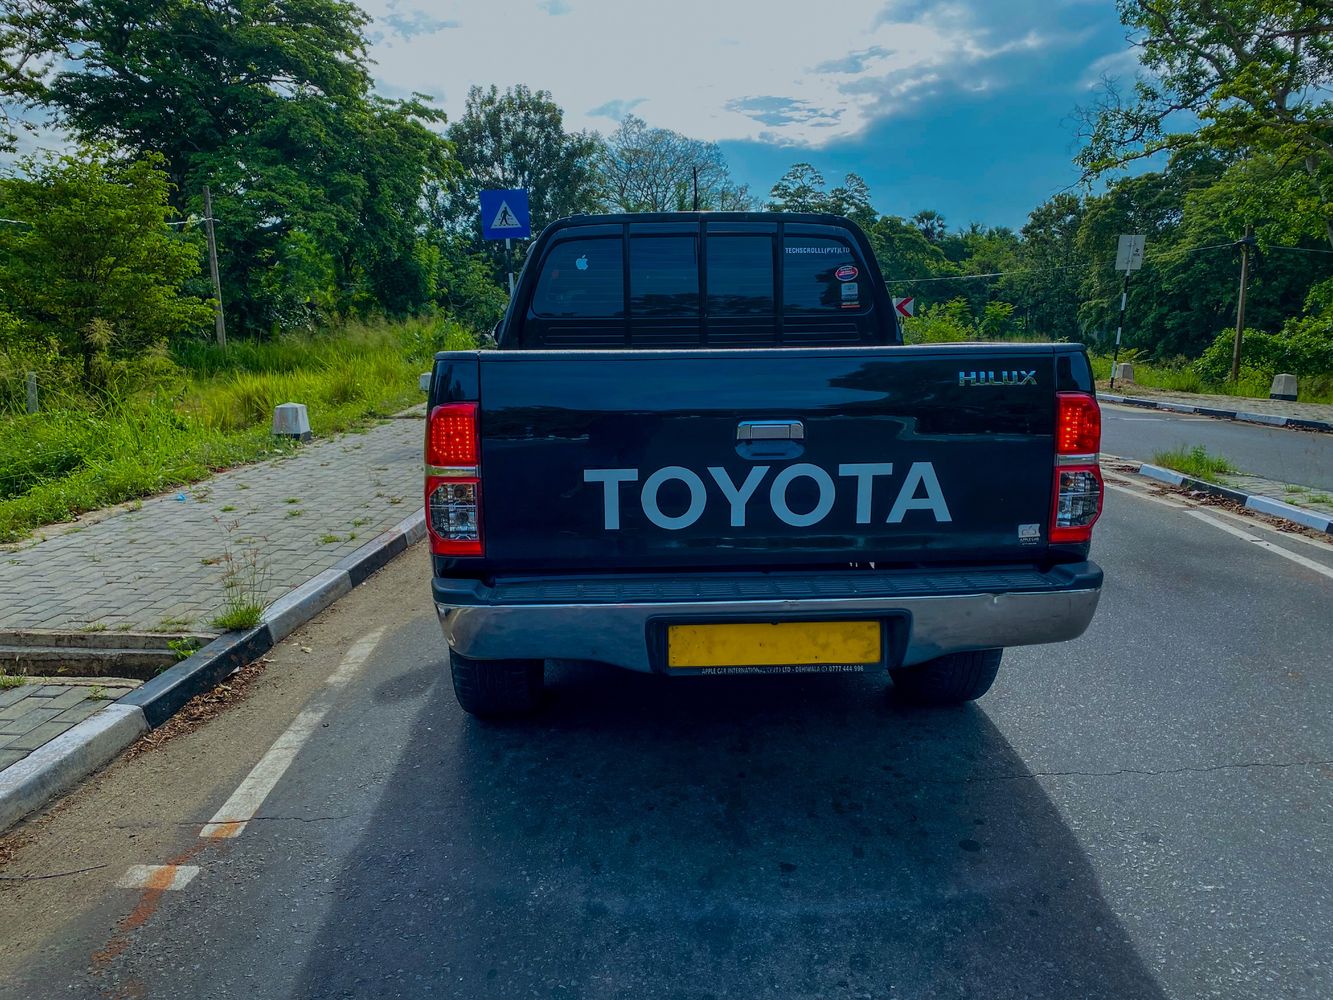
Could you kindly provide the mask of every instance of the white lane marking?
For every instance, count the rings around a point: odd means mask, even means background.
[[[1290,541],[1296,541],[1333,555],[1333,544],[1316,539],[1294,531],[1284,531],[1272,525],[1233,512],[1225,508],[1210,508],[1211,513],[1216,516],[1228,519],[1237,524],[1261,529],[1272,533],[1285,542]]]
[[[263,756],[230,797],[200,832],[201,837],[219,839],[233,838],[240,835],[249,821],[253,818],[313,732],[317,730],[333,703],[333,697],[322,697],[303,710]],[[335,689],[343,687],[367,661],[385,632],[383,627],[365,635],[345,653],[338,667],[326,680],[326,685]]]
[[[1214,526],[1221,530],[1283,557],[1333,580],[1333,568],[1276,545],[1241,529],[1225,523],[1209,514],[1196,510],[1190,510],[1190,515]]]
[[[1252,519],[1223,508],[1210,508],[1210,512],[1213,516],[1226,518],[1238,524],[1269,532],[1286,542],[1299,542],[1329,554],[1333,556],[1333,544],[1296,532],[1285,531],[1264,522]],[[1109,489],[1170,508],[1187,511],[1196,509],[1193,505],[1145,493],[1135,483],[1131,486],[1119,485],[1114,479],[1122,483],[1133,483],[1133,481],[1104,470],[1105,486]]]
[[[148,865],[139,864],[131,866],[117,884],[118,888],[136,889],[181,890],[200,872],[199,866],[175,865]]]

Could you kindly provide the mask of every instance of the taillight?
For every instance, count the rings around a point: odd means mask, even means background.
[[[1082,393],[1065,392],[1057,394],[1056,455],[1088,455],[1095,461],[1100,448],[1101,418],[1099,406],[1094,396]]]
[[[1103,500],[1103,485],[1099,467],[1095,465],[1058,467],[1055,472],[1055,481],[1049,537],[1052,543],[1085,542],[1090,540],[1092,529],[1100,514]]]
[[[476,466],[478,461],[477,408],[476,402],[460,402],[440,405],[433,408],[429,416],[426,449],[426,461],[429,466]]]
[[[431,410],[427,423],[425,505],[432,550],[435,554],[457,556],[482,556],[484,552],[481,518],[481,500],[477,404],[472,401],[439,405]]]
[[[1049,538],[1051,543],[1088,542],[1102,508],[1104,489],[1098,461],[1100,446],[1101,420],[1099,405],[1093,395],[1082,393],[1066,392],[1057,394],[1057,417],[1055,435],[1055,467]]]

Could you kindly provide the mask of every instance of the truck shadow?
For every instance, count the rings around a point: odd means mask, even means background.
[[[482,724],[459,713],[445,674],[429,693],[402,764],[387,784],[377,815],[333,890],[334,903],[302,975],[299,996],[431,995],[453,997],[713,998],[952,997],[1150,998],[1163,996],[1106,901],[1079,843],[1011,746],[978,707],[925,711],[897,706],[881,678],[811,677],[667,680],[578,665],[561,665],[548,711],[535,721],[505,725]]]

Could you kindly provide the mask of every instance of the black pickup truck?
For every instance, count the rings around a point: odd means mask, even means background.
[[[455,690],[465,710],[483,716],[527,711],[540,703],[545,659],[585,659],[665,675],[887,671],[902,695],[935,704],[976,699],[991,686],[1005,646],[1066,641],[1085,632],[1098,603],[1103,572],[1087,557],[1104,490],[1098,465],[1100,415],[1086,351],[1071,344],[966,344],[907,346],[866,236],[849,220],[828,215],[684,213],[574,217],[555,222],[536,238],[497,336],[498,349],[437,354],[429,387],[425,499],[433,566],[433,596],[447,641]]]

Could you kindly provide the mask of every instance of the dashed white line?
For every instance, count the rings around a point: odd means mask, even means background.
[[[253,818],[313,732],[317,730],[333,703],[333,697],[325,696],[304,709],[263,756],[234,792],[201,831],[200,837],[219,839],[233,838],[239,835]],[[386,630],[381,628],[365,635],[345,653],[339,665],[326,681],[326,685],[335,689],[343,687],[366,662]]]

